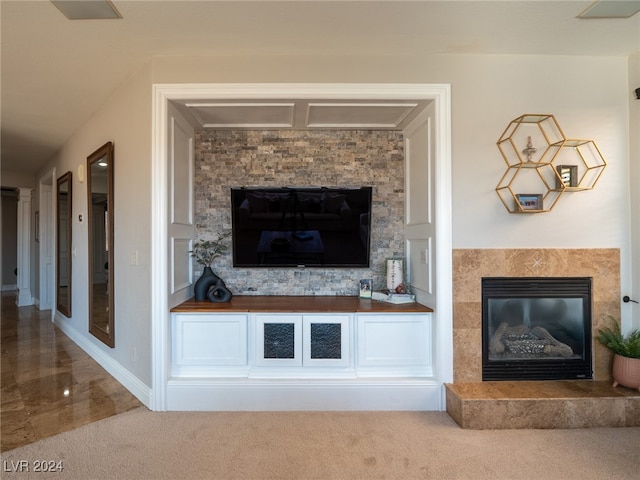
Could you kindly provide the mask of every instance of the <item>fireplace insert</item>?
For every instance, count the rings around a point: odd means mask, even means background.
[[[591,277],[533,278],[491,277],[482,279],[482,370],[483,380],[534,380],[593,379],[592,360]]]

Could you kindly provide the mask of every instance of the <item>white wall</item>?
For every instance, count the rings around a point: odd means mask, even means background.
[[[633,285],[622,291],[640,303],[640,132],[640,99],[636,98],[635,90],[640,87],[640,52],[629,58],[629,86],[628,90],[630,127],[630,168],[629,173],[631,213],[630,217],[631,229],[631,265]],[[632,321],[630,328],[640,328],[640,304],[628,303],[622,306],[624,315],[631,315]]]
[[[625,57],[527,56],[499,55],[446,55],[417,58],[400,56],[327,58],[323,57],[179,57],[158,57],[153,60],[153,83],[279,82],[450,83],[452,87],[453,248],[619,248],[621,252],[621,270],[622,294],[631,292],[631,255],[629,181],[630,160],[629,143],[629,60]],[[608,164],[594,191],[565,193],[552,212],[533,215],[514,215],[507,213],[494,190],[506,168],[495,143],[510,121],[524,113],[553,113],[567,137],[594,140]],[[630,326],[630,312],[626,308],[623,312],[623,326]]]
[[[87,331],[86,277],[87,236],[86,224],[77,224],[77,212],[86,211],[86,184],[79,185],[75,173],[78,164],[86,162],[86,156],[109,139],[115,142],[116,207],[116,349],[104,350],[145,384],[151,385],[149,285],[151,272],[147,248],[150,243],[151,83],[297,83],[347,82],[378,83],[450,83],[452,87],[453,213],[453,248],[575,247],[620,248],[622,257],[622,291],[631,292],[629,158],[629,118],[630,64],[626,57],[496,56],[443,55],[418,58],[400,55],[379,57],[220,57],[156,57],[130,83],[115,94],[94,117],[79,130],[44,171],[56,166],[60,174],[68,170],[74,171],[74,243],[78,253],[74,261],[74,316],[68,323],[93,342]],[[494,190],[506,167],[495,144],[508,122],[524,113],[553,113],[568,137],[594,139],[609,164],[595,190],[565,195],[551,213],[532,215],[509,215]],[[139,266],[129,265],[129,252],[139,250]],[[137,353],[137,361],[132,360],[133,347]],[[622,314],[628,319],[630,310]]]
[[[116,370],[120,368],[147,386],[151,387],[151,342],[150,285],[151,281],[150,254],[150,235],[151,189],[150,175],[151,157],[151,89],[148,65],[138,75],[115,93],[92,118],[81,127],[39,174],[49,171],[55,166],[58,177],[68,171],[72,171],[73,191],[72,246],[77,253],[72,259],[73,291],[72,318],[60,317],[64,328],[70,331],[76,341],[84,342],[92,349],[96,349]],[[78,215],[87,216],[87,182],[80,183],[77,175],[78,165],[84,165],[86,175],[86,160],[89,155],[108,141],[114,141],[114,158],[115,310],[115,349],[110,349],[88,333],[88,232],[86,220],[80,223]],[[129,254],[138,251],[138,265],[131,265]]]
[[[453,179],[454,189],[454,244],[455,248],[600,247],[619,247],[628,249],[628,208],[626,178],[628,172],[626,59],[555,57],[509,57],[471,58],[463,67],[473,81],[461,83],[453,89],[454,113]],[[552,113],[568,138],[594,139],[609,164],[593,191],[565,193],[552,212],[532,215],[509,215],[494,190],[506,167],[495,143],[511,120],[525,113]]]
[[[400,57],[327,59],[323,58],[158,58],[153,60],[153,81],[158,83],[189,82],[400,82],[452,84],[453,128],[454,248],[548,247],[619,247],[629,251],[627,219],[629,215],[627,176],[629,170],[628,131],[628,63],[625,57],[511,56],[450,55],[417,59]],[[523,113],[549,113],[555,116],[568,137],[594,139],[609,164],[594,191],[565,194],[552,213],[533,215],[509,215],[494,190],[506,168],[496,145],[496,141],[510,121]]]

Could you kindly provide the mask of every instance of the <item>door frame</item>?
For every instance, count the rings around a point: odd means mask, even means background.
[[[57,198],[54,202],[54,190],[56,169],[54,168],[40,178],[38,187],[39,205],[39,224],[37,227],[39,231],[39,238],[37,239],[39,243],[39,277],[38,306],[39,310],[52,310],[51,318],[53,322],[55,315],[55,307],[56,303],[55,288],[55,269],[57,268],[55,250],[55,228],[56,206]],[[47,271],[47,248],[51,253],[52,261],[52,265],[49,271]]]
[[[238,98],[249,99],[308,98],[320,99],[413,100],[432,100],[435,106],[436,136],[435,182],[438,187],[435,196],[435,210],[438,221],[436,236],[437,263],[435,281],[437,285],[437,306],[434,314],[437,371],[437,377],[442,386],[441,410],[445,409],[445,397],[444,384],[453,381],[452,256],[452,220],[451,155],[451,88],[448,84],[213,84],[153,84],[152,89],[152,238],[151,253],[152,383],[150,409],[157,411],[166,411],[166,395],[171,363],[171,348],[170,337],[171,325],[168,289],[169,281],[167,246],[168,203],[167,180],[168,142],[167,135],[168,107],[170,100],[187,100],[204,99],[217,100]]]

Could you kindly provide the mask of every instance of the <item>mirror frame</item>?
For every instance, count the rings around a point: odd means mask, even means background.
[[[72,173],[69,171],[57,178],[56,187],[56,291],[56,309],[70,319],[72,315],[72,222]],[[60,292],[61,286],[61,274],[64,266],[67,273],[67,288],[66,301],[62,303]],[[64,184],[66,184],[67,197],[66,206],[63,212],[60,198]],[[61,239],[63,234],[66,235],[66,245],[63,252]],[[63,254],[67,254],[63,266],[62,261]],[[63,219],[67,220],[63,225]]]
[[[89,332],[109,347],[114,348],[115,344],[114,273],[114,202],[113,198],[114,186],[114,166],[114,150],[112,142],[108,142],[87,157],[87,183],[88,205],[87,211],[88,227],[88,279],[89,295],[88,299],[89,309]],[[94,288],[93,267],[94,263],[93,238],[94,222],[99,221],[103,222],[104,218],[98,219],[93,219],[92,174],[92,165],[105,158],[108,164],[106,168],[107,178],[107,213],[106,240],[108,247],[107,260],[108,264],[107,273],[108,315],[107,331],[99,327],[94,318],[93,310],[94,306]]]

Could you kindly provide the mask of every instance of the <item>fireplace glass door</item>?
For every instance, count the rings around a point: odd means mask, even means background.
[[[592,378],[591,351],[591,278],[484,278],[482,282],[483,302],[483,380],[528,380]]]

